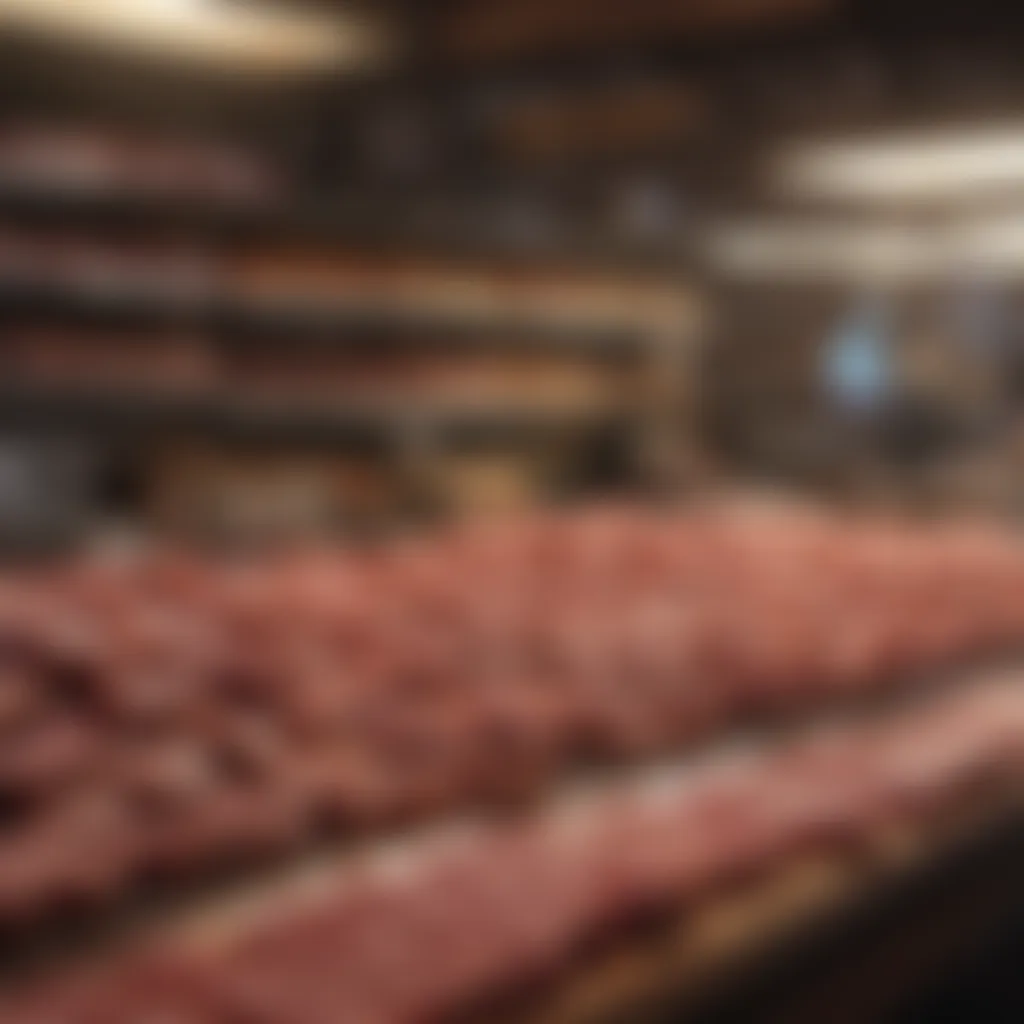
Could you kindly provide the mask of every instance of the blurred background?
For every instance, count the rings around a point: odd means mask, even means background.
[[[0,529],[12,548],[166,532],[221,543],[378,529],[443,515],[502,512],[594,494],[689,494],[747,484],[793,487],[831,499],[927,509],[967,506],[1014,515],[1021,361],[1016,283],[1024,250],[1018,195],[1024,171],[1024,140],[1017,127],[1016,15],[999,4],[770,0],[616,3],[253,4],[174,0],[67,4],[11,1],[0,7],[4,98],[0,166],[0,272],[4,298]]]
[[[589,721],[602,699],[585,687],[614,656],[597,642],[649,599],[699,605],[708,621],[649,619],[617,666],[626,697],[607,714],[612,737],[573,734],[571,761],[631,763],[680,751],[646,719],[625,737],[632,679],[682,670],[657,659],[676,636],[720,700],[714,712],[679,711],[682,732],[729,743],[741,714],[783,701],[787,722],[824,703],[792,681],[831,673],[859,700],[881,679],[962,676],[1015,662],[1024,632],[1024,565],[1018,549],[1024,478],[1024,7],[982,0],[0,0],[0,558],[0,742],[20,751],[0,760],[0,938],[19,948],[26,917],[45,950],[67,947],[68,921],[9,909],[31,851],[54,851],[80,827],[81,800],[48,774],[80,728],[108,730],[89,764],[128,759],[89,794],[90,813],[133,773],[154,726],[107,722],[84,690],[141,695],[142,673],[123,658],[131,609],[176,619],[173,649],[212,660],[159,661],[173,690],[186,678],[248,680],[263,652],[288,686],[298,676],[473,677],[536,642],[513,608],[537,570],[534,619],[551,614],[552,673],[589,680],[564,700]],[[950,896],[951,920],[934,923],[935,889],[907,888],[874,926],[849,926],[748,977],[746,1001],[712,1000],[695,1019],[829,1022],[1018,1021],[1024,995],[1015,976],[1024,911],[993,919],[983,907],[1024,908],[1015,863],[1024,844],[1019,806],[982,850],[929,878]],[[401,1024],[435,1017],[276,1003],[268,996],[247,1016],[173,1007],[165,1019],[186,1024]],[[989,735],[999,702],[960,716],[970,734],[908,731],[905,750],[961,751],[974,742],[1019,784],[1024,735]],[[534,744],[509,773],[552,779],[554,755],[529,731],[556,720],[523,697],[493,735]],[[438,748],[490,734],[426,701],[416,736]],[[378,729],[419,713],[404,692],[397,704],[345,725],[377,758]],[[11,1022],[141,1024],[143,1010],[96,1018],[70,1001]],[[31,833],[25,771],[45,774],[57,830]],[[331,617],[332,652],[288,633],[309,609]],[[92,947],[113,912],[75,908],[72,948]],[[920,953],[939,934],[975,938],[952,969]],[[179,753],[222,737],[202,714],[180,727]],[[504,1021],[537,986],[536,970],[501,1005],[469,1019]],[[685,1019],[672,1000],[648,1011],[629,1000],[621,1020]],[[223,576],[235,553],[255,555],[253,578]],[[269,762],[266,778],[292,780],[296,751]],[[851,999],[843,1018],[820,990],[833,983]],[[219,642],[256,652],[225,669]],[[231,691],[231,732],[253,708]],[[406,815],[374,808],[373,834]],[[110,551],[139,555],[133,569],[102,560]],[[47,711],[17,703],[43,686]],[[834,946],[834,975],[813,957]],[[865,732],[861,758],[884,741]],[[36,878],[42,904],[56,883]]]

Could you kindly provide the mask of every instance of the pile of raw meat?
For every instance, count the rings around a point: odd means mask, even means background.
[[[259,867],[282,880],[213,944],[159,934],[154,955],[116,955],[81,978],[75,964],[2,1013],[0,1021],[129,1024],[139,1021],[394,1024],[431,1020],[555,969],[583,944],[643,909],[674,908],[823,844],[857,848],[894,820],[925,823],[971,801],[981,789],[1024,782],[1024,686],[956,687],[973,666],[1013,655],[1024,632],[1024,550],[1011,535],[972,525],[919,527],[776,512],[664,514],[609,509],[461,530],[368,553],[303,552],[252,564],[213,563],[178,553],[11,571],[0,584],[0,929],[7,936],[62,929],[69,920],[112,920],[156,892],[209,906],[209,880]],[[482,809],[490,816],[451,842],[413,841],[399,860],[371,855],[352,869],[340,846]],[[714,760],[714,744],[781,723],[794,726],[841,709],[844,716],[799,739],[775,739],[740,759]],[[289,880],[313,856],[322,861],[313,904],[287,898]],[[675,767],[627,782],[617,778],[626,767],[669,761]],[[582,778],[598,789],[582,803],[560,795]],[[881,710],[913,692],[910,709]]]

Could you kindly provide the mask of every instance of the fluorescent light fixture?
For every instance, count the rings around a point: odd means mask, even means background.
[[[786,191],[810,198],[886,202],[912,202],[982,198],[987,194],[1024,190],[1024,124],[911,133],[820,142],[801,146],[777,160],[772,169],[773,180]]]
[[[732,276],[758,279],[892,281],[908,280],[934,274],[944,265],[945,251],[924,234],[894,226],[873,226],[827,223],[798,224],[775,222],[747,222],[722,226],[710,232],[705,243],[705,255],[712,265]]]
[[[1014,277],[1024,276],[1024,213],[994,217],[969,217],[950,225],[865,225],[829,222],[798,223],[775,221],[747,221],[720,226],[707,234],[703,253],[711,265],[731,277],[760,280],[898,283],[935,280],[968,272]]]
[[[1024,218],[1019,215],[968,221],[948,231],[946,244],[951,260],[956,260],[957,265],[985,271],[1004,273],[1018,273],[1024,270]]]
[[[352,15],[311,13],[219,0],[0,0],[0,28],[123,48],[148,55],[190,59],[210,64],[280,71],[332,66],[351,67],[372,63],[384,53],[381,35],[368,23]]]

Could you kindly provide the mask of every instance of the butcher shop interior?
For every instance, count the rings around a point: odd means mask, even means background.
[[[1020,1024],[1024,1015],[1024,608],[1024,7],[983,0],[0,0],[0,1024]]]

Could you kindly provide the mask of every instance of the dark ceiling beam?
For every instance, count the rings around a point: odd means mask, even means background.
[[[822,19],[834,10],[837,0],[702,0],[683,4],[675,0],[634,0],[626,5],[619,0],[505,0],[484,4],[463,0],[448,7],[438,34],[447,56],[453,63],[484,64],[556,54],[587,53],[617,47],[648,44],[669,39],[681,40],[712,39],[717,36],[762,29],[776,25]]]

